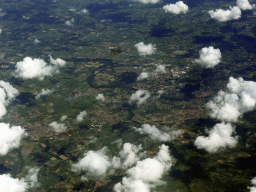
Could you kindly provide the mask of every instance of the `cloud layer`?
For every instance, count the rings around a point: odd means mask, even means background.
[[[163,8],[165,12],[169,12],[174,14],[178,14],[183,13],[185,14],[188,10],[189,8],[185,3],[184,5],[183,1],[179,1],[174,4],[165,5]]]
[[[219,49],[214,49],[214,47],[210,46],[209,47],[205,47],[200,50],[199,53],[200,56],[199,59],[196,59],[195,62],[206,68],[212,68],[217,65],[219,64],[221,57],[221,53]]]
[[[146,56],[147,55],[152,55],[155,51],[156,50],[155,45],[150,44],[146,45],[142,42],[139,43],[134,46],[137,48],[137,49],[140,55]]]
[[[55,73],[56,73],[60,72],[58,71],[59,67],[63,67],[66,63],[67,62],[63,60],[59,58],[58,57],[55,61],[50,55],[50,63],[53,65],[47,65],[47,64],[44,60],[40,59],[33,59],[29,57],[26,57],[22,60],[24,61],[17,62],[16,67],[16,69],[13,76],[25,79],[38,78],[39,80],[43,80],[45,77],[46,76],[51,76]]]
[[[232,20],[236,20],[240,18],[241,18],[241,11],[238,7],[234,6],[235,7],[230,7],[230,10],[217,9],[216,11],[210,10],[208,13],[210,14],[211,18],[218,20],[220,22],[224,22]]]

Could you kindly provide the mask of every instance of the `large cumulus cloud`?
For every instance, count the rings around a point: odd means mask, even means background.
[[[85,153],[83,158],[77,163],[72,165],[72,171],[77,172],[82,171],[86,171],[86,177],[92,177],[98,179],[103,178],[106,174],[107,170],[111,167],[111,163],[109,160],[108,156],[105,155],[107,148],[105,147],[97,151],[91,151],[91,150]]]
[[[50,55],[50,61],[51,65],[48,65],[44,60],[40,59],[33,59],[29,57],[26,57],[22,60],[24,61],[17,62],[16,67],[16,69],[13,76],[25,79],[38,78],[39,80],[43,80],[45,77],[46,76],[51,76],[55,73],[56,73],[60,72],[58,71],[59,67],[63,67],[66,63],[67,62],[63,60],[59,58],[58,57],[55,61]]]
[[[220,9],[214,10],[216,11],[210,10],[208,13],[210,14],[211,18],[218,20],[220,22],[224,22],[232,20],[236,20],[240,18],[241,18],[241,11],[238,7],[234,6],[236,7],[230,7],[230,10],[226,10]]]
[[[210,46],[209,47],[205,47],[200,50],[199,55],[200,55],[199,59],[196,59],[195,62],[206,68],[212,68],[217,65],[219,64],[221,57],[221,53],[219,49],[214,49],[214,47]]]
[[[0,191],[3,192],[26,192],[29,188],[38,186],[39,185],[38,180],[38,173],[39,169],[37,168],[31,168],[28,172],[27,176],[24,178],[19,179],[17,178],[13,178],[10,174],[6,174],[0,175]]]
[[[150,192],[150,189],[153,188],[161,183],[161,179],[164,173],[168,171],[171,167],[172,166],[171,159],[169,152],[168,146],[162,145],[160,148],[160,150],[157,155],[153,158],[148,158],[137,162],[135,166],[131,168],[126,171],[126,175],[122,180],[122,182],[117,183],[114,187],[114,191],[117,192],[127,191],[142,192]]]
[[[185,4],[184,5],[183,1],[179,1],[174,4],[165,5],[163,8],[165,12],[169,12],[175,14],[186,13],[188,11],[189,7]]]
[[[10,126],[10,124],[0,123],[0,155],[6,155],[10,150],[14,148],[18,148],[20,145],[21,139],[26,136],[27,136],[27,132],[26,134],[25,131],[21,126]]]
[[[1,118],[5,115],[7,111],[6,110],[6,106],[8,106],[8,105],[15,97],[19,95],[19,93],[17,89],[13,87],[10,83],[2,81],[0,81],[0,118]]]
[[[246,81],[242,78],[241,77],[237,79],[230,77],[227,86],[227,90],[225,91],[219,91],[218,95],[211,101],[206,104],[206,107],[211,110],[210,115],[211,117],[222,121],[233,122],[237,122],[239,117],[243,115],[243,113],[250,111],[254,109],[255,109],[256,101],[256,82],[250,81]]]

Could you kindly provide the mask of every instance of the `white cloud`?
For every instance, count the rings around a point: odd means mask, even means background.
[[[34,40],[34,44],[36,44],[40,43],[40,42],[37,38]]]
[[[137,78],[138,82],[139,81],[146,79],[150,77],[154,77],[158,75],[159,74],[161,74],[166,73],[166,69],[164,65],[158,65],[154,71],[150,72],[142,72]]]
[[[141,149],[142,151],[142,149],[141,145],[137,146],[130,143],[125,143],[123,146],[123,148],[119,153],[122,164],[122,168],[125,169],[132,166],[133,165],[138,161],[140,160],[140,158],[141,154],[138,154]]]
[[[63,123],[59,123],[55,121],[51,123],[50,122],[49,126],[54,129],[55,132],[58,133],[64,132],[67,128],[67,126]]]
[[[179,1],[174,4],[165,5],[163,8],[165,12],[169,12],[174,14],[178,14],[183,13],[185,14],[188,10],[189,8],[185,3],[184,5],[183,1]]]
[[[135,166],[126,171],[127,176],[122,179],[122,182],[118,183],[114,186],[114,191],[117,192],[127,191],[140,192],[150,192],[150,188],[156,187],[155,186],[164,183],[159,179],[161,179],[164,173],[168,171],[171,167],[172,165],[171,160],[171,156],[170,158],[168,147],[164,145],[162,145],[158,154],[153,158],[148,158],[144,160],[140,161],[137,162],[136,166]]]
[[[220,148],[224,148],[228,147],[232,148],[236,146],[237,142],[237,138],[236,137],[232,137],[232,132],[233,134],[234,129],[231,124],[227,123],[226,125],[223,121],[223,123],[219,123],[214,126],[212,130],[210,130],[209,135],[208,137],[200,136],[195,140],[195,146],[199,149],[204,149],[209,152],[212,153],[213,153],[217,152]]]
[[[199,55],[200,55],[199,59],[196,59],[195,62],[206,68],[212,68],[217,65],[219,64],[221,57],[221,53],[219,49],[214,49],[214,47],[210,46],[208,48],[206,47],[202,48],[200,52],[199,50]]]
[[[19,95],[19,93],[17,89],[12,86],[9,82],[0,81],[0,103],[3,103],[4,105],[8,105],[15,97]]]
[[[39,186],[38,180],[38,176],[39,168],[33,167],[35,168],[30,168],[26,177],[26,180],[30,188],[31,187],[35,187]]]
[[[150,44],[146,45],[142,42],[139,43],[134,46],[137,48],[137,49],[140,55],[144,55],[144,56],[148,55],[152,55],[155,51],[156,50],[155,45]]]
[[[251,184],[255,186],[251,187],[249,187],[247,188],[251,191],[249,192],[256,192],[256,177],[255,177],[251,180]]]
[[[67,21],[66,20],[65,25],[69,26],[73,26],[74,22],[75,22],[74,18],[70,18],[72,19]]]
[[[81,111],[77,117],[76,118],[77,123],[78,122],[82,122],[84,119],[86,115],[86,111],[82,111],[82,113]]]
[[[149,73],[145,72],[142,72],[137,78],[138,81],[140,81],[148,78],[149,77]]]
[[[77,163],[72,165],[72,171],[76,172],[85,171],[86,171],[86,177],[93,177],[97,179],[99,179],[103,178],[106,174],[107,170],[111,167],[111,163],[109,160],[108,156],[105,155],[105,153],[107,149],[106,147],[103,148],[95,152],[91,150],[85,153],[83,158]]]
[[[58,66],[63,67],[66,63],[66,61],[62,60],[63,59],[57,58],[56,60],[51,57],[53,56],[49,55],[50,59],[50,63],[56,66]]]
[[[158,65],[155,70],[154,72],[158,74],[159,73],[166,73],[166,69],[164,65]]]
[[[229,21],[234,19],[235,20],[239,19],[240,17],[241,19],[241,11],[238,7],[234,6],[236,7],[230,7],[230,10],[217,9],[216,11],[211,10],[207,12],[210,14],[211,18],[215,19],[221,22],[224,22]]]
[[[0,35],[2,33],[2,29],[0,27]]]
[[[161,96],[164,92],[163,90],[159,90],[158,93],[157,98],[160,98]]]
[[[47,64],[44,60],[40,59],[33,59],[29,57],[26,57],[22,60],[24,61],[17,62],[16,67],[16,69],[14,73],[14,76],[18,78],[19,77],[24,79],[39,78],[37,79],[42,80],[46,77],[44,76],[51,76],[55,73],[59,73],[58,68],[63,66],[67,63],[64,60],[60,59],[59,58],[55,60],[50,56],[50,61],[52,65],[47,65]]]
[[[140,105],[146,101],[150,96],[150,95],[149,91],[145,90],[139,90],[137,91],[131,95],[131,96],[129,100],[129,104],[133,104],[135,102],[138,104],[136,105]]]
[[[65,121],[68,117],[69,116],[65,115],[61,117],[60,120],[61,122]]]
[[[256,103],[256,82],[250,81],[245,81],[241,78],[236,79],[232,77],[230,77],[227,86],[227,90],[226,92],[222,91],[219,91],[218,95],[211,101],[206,104],[206,107],[211,110],[210,115],[213,118],[215,118],[222,121],[233,122],[237,122],[238,118],[243,115],[243,113],[250,111],[254,109],[255,109]]]
[[[138,0],[136,1],[146,4],[152,3],[150,4],[155,4],[161,1],[159,0]]]
[[[33,187],[37,187],[39,185],[38,180],[38,173],[39,169],[37,168],[32,168],[28,171],[28,175],[24,178],[19,179],[17,178],[12,178],[10,174],[6,174],[0,175],[0,191],[3,192],[26,192],[29,188]]]
[[[179,130],[166,133],[161,131],[153,125],[154,126],[150,126],[149,124],[145,124],[141,125],[141,127],[142,128],[134,129],[142,134],[149,134],[149,137],[154,140],[157,140],[163,142],[171,141],[182,134],[181,133]]]
[[[25,180],[24,178],[20,179],[21,180],[12,178],[10,174],[2,174],[4,175],[0,175],[0,191],[3,192],[25,192],[27,190],[28,186],[28,185]]]
[[[10,124],[0,123],[0,155],[6,155],[10,150],[14,148],[18,148],[20,145],[21,139],[26,136],[27,136],[27,134],[23,128],[19,126],[12,126],[11,128]]]
[[[96,100],[100,100],[104,102],[105,100],[105,98],[103,94],[99,94],[96,96]]]
[[[82,9],[84,10],[81,10],[82,13],[89,13],[87,9]]]
[[[251,10],[255,8],[255,4],[251,5],[248,0],[237,0],[237,7],[238,7],[242,10]]]
[[[47,89],[43,89],[39,92],[41,93],[39,93],[35,96],[36,100],[37,100],[44,96],[52,94],[54,90],[53,89],[51,90]]]

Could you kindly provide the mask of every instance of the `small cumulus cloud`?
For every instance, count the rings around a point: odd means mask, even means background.
[[[137,78],[138,81],[140,81],[148,78],[149,77],[149,73],[147,72],[142,72]]]
[[[138,0],[136,1],[146,4],[152,3],[150,4],[155,4],[161,1],[159,0]]]
[[[34,44],[39,44],[40,42],[37,38],[34,40]]]
[[[54,129],[54,130],[56,133],[60,133],[64,132],[67,128],[67,126],[63,123],[59,123],[55,121],[49,124],[49,126]]]
[[[146,101],[150,96],[150,95],[149,91],[145,90],[139,90],[137,91],[131,95],[130,99],[129,100],[129,104],[133,104],[135,101],[137,105],[141,105],[142,103],[146,102]]]
[[[134,46],[137,48],[137,49],[140,55],[146,56],[147,55],[152,55],[155,51],[156,50],[155,45],[150,44],[146,45],[142,42],[139,43]]]
[[[78,114],[80,115],[77,115],[76,120],[78,123],[82,122],[86,116],[86,111],[83,111]]]
[[[47,89],[42,89],[35,97],[36,100],[38,100],[43,97],[46,96],[47,96],[53,93],[54,90],[52,89],[53,90]]]
[[[183,3],[183,1],[179,1],[174,4],[165,5],[163,8],[165,12],[169,12],[174,14],[187,13],[187,12],[189,8],[186,4]]]
[[[170,131],[167,133],[160,131],[155,125],[151,126],[148,124],[145,124],[141,125],[141,128],[136,128],[135,130],[140,133],[143,134],[148,134],[151,139],[156,140],[163,142],[171,141],[181,135],[181,132],[179,130],[175,131]]]
[[[89,13],[87,9],[82,9],[84,10],[81,10],[82,13]]]
[[[137,78],[138,82],[139,81],[150,78],[151,77],[156,77],[157,75],[166,73],[166,67],[163,65],[158,65],[154,71],[150,72],[142,72]]]
[[[63,115],[60,119],[61,122],[63,122],[69,117],[67,115]]]
[[[22,60],[24,61],[17,62],[16,66],[16,70],[15,70],[14,75],[16,78],[20,78],[19,77],[24,79],[39,78],[37,79],[42,80],[46,77],[44,76],[51,76],[55,73],[59,73],[58,69],[66,64],[66,61],[63,60],[59,58],[55,60],[50,56],[50,61],[52,65],[47,65],[47,64],[44,60],[40,59],[33,59],[29,57],[26,57]]]
[[[104,94],[99,94],[96,96],[96,100],[100,100],[104,102],[105,100]]]
[[[211,18],[218,20],[220,22],[224,22],[232,20],[236,20],[240,18],[241,18],[241,11],[238,7],[234,6],[235,7],[230,7],[230,10],[217,9],[216,11],[211,10],[207,12],[210,14]]]
[[[160,73],[166,73],[166,67],[163,65],[158,65],[155,70],[154,72],[157,74]]]
[[[219,49],[214,49],[214,47],[210,46],[209,47],[205,47],[200,50],[199,53],[200,56],[199,59],[196,59],[195,62],[206,68],[212,68],[217,65],[219,64],[221,57],[221,53]]]
[[[0,155],[5,155],[12,149],[17,148],[21,145],[20,144],[22,138],[27,136],[27,132],[26,134],[25,131],[21,126],[10,126],[10,124],[0,123]]]
[[[74,18],[71,18],[71,19],[65,22],[65,25],[69,26],[73,26],[74,22],[75,22]]]
[[[248,0],[237,0],[237,7],[238,7],[242,10],[251,10],[255,8],[255,4],[251,5]]]
[[[212,153],[213,153],[217,152],[220,148],[224,148],[228,147],[231,148],[235,147],[238,141],[237,142],[237,137],[232,137],[232,132],[233,134],[234,129],[231,124],[222,122],[215,125],[212,130],[209,131],[209,135],[208,137],[202,136],[197,137],[194,144],[199,149],[204,149],[209,152]]]

